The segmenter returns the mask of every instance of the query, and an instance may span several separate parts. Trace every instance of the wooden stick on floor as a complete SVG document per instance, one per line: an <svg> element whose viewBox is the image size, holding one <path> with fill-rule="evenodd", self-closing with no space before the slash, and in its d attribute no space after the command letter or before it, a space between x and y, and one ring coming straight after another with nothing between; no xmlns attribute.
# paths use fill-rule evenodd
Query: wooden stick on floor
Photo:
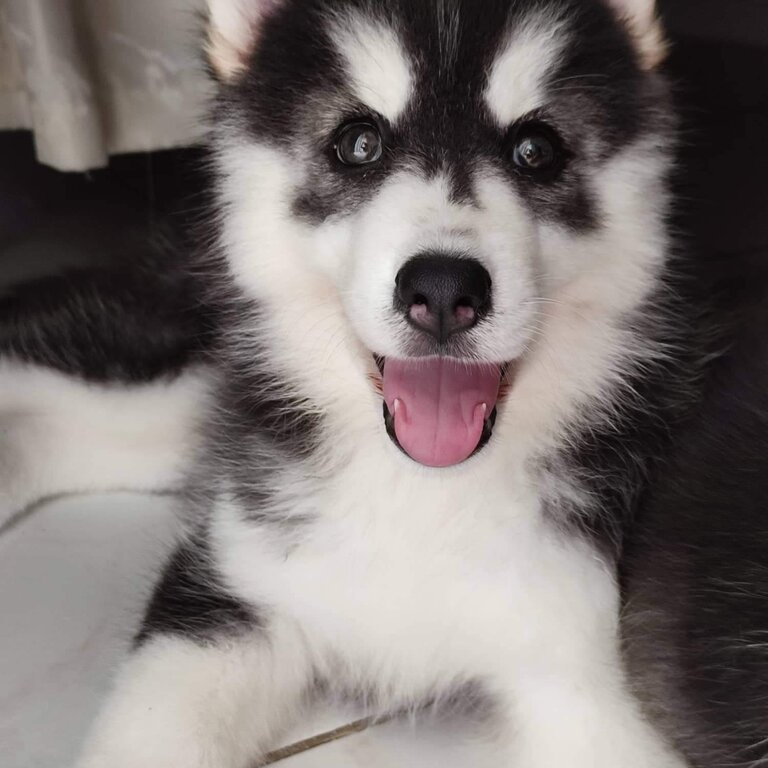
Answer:
<svg viewBox="0 0 768 768"><path fill-rule="evenodd" d="M269 753L259 765L265 766L273 764L301 753L366 730L374 724L380 724L388 721L393 718L375 718L374 717L359 720L338 728L306 739Z"/></svg>

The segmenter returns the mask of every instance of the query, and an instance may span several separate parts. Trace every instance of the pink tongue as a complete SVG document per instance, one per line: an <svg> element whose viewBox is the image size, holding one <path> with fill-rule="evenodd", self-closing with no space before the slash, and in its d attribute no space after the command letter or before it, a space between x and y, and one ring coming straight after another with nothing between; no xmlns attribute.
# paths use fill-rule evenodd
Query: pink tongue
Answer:
<svg viewBox="0 0 768 768"><path fill-rule="evenodd" d="M447 358L417 358L406 360L386 360L383 378L384 397L390 413L394 415L395 433L402 448L416 461L431 467L446 467L465 461L476 449L481 439L485 420L491 413L497 401L500 379L500 367L490 364L471 364Z"/></svg>

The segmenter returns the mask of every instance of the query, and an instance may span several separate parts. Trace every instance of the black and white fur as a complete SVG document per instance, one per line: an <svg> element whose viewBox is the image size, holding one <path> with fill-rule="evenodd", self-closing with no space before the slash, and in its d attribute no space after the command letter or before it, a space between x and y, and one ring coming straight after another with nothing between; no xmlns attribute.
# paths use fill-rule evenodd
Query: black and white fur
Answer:
<svg viewBox="0 0 768 768"><path fill-rule="evenodd" d="M212 344L215 325L213 304L205 300L190 274L178 270L169 255L155 254L119 268L75 270L15 286L0 297L0 382L0 530L39 501L58 495L98 490L174 491L182 488L198 442L197 427L205 412L210 378L203 356Z"/></svg>
<svg viewBox="0 0 768 768"><path fill-rule="evenodd" d="M204 378L187 365L171 385L156 378L137 387L177 387L212 413L197 437L185 436L197 456L187 480L192 532L167 567L135 647L85 748L80 768L167 766L239 768L255 764L319 694L351 697L379 716L480 691L499 764L525 768L676 768L720 765L721 735L707 732L706 706L677 681L683 633L658 601L658 628L644 621L637 605L654 612L654 528L631 540L635 521L654 479L675 450L675 436L701 395L700 350L670 276L667 182L675 131L659 66L664 50L651 0L210 0L209 61L220 86L210 129L216 175L218 245L206 273L220 328ZM509 366L507 387L489 445L463 464L442 471L422 467L397 450L384 427L375 358L408 355L415 334L392 307L392 286L400 266L422 251L471 252L493 276L494 314L468 336L473 358ZM509 128L533 115L554 125L568 146L569 162L559 179L541 186L514 172L501 148ZM335 167L328 147L339 124L362 113L392 127L391 151L378 168L354 175ZM634 612L621 636L621 574Z"/></svg>

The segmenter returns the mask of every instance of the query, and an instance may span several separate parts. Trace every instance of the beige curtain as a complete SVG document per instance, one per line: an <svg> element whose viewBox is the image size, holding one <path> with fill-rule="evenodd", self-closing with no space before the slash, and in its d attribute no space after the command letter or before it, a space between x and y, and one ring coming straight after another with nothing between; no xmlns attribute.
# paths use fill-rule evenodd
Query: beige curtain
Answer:
<svg viewBox="0 0 768 768"><path fill-rule="evenodd" d="M194 143L200 137L200 123L208 87L198 53L199 13L203 0L0 0L0 129L32 129L39 160L61 170L84 170L105 165L110 154L167 148Z"/></svg>

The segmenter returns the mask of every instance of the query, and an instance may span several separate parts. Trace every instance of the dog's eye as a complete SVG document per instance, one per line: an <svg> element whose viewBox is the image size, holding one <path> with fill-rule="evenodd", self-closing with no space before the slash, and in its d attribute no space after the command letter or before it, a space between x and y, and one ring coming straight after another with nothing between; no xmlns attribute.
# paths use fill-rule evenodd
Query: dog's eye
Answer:
<svg viewBox="0 0 768 768"><path fill-rule="evenodd" d="M335 144L336 152L339 161L346 165L355 166L365 165L377 162L383 155L383 141L379 130L374 126L368 123L353 123L345 126L340 131Z"/></svg>
<svg viewBox="0 0 768 768"><path fill-rule="evenodd" d="M560 143L556 133L547 126L537 123L529 123L521 126L516 132L513 140L512 157L513 161L518 168L533 173L552 170L559 164L562 158L562 152Z"/></svg>

